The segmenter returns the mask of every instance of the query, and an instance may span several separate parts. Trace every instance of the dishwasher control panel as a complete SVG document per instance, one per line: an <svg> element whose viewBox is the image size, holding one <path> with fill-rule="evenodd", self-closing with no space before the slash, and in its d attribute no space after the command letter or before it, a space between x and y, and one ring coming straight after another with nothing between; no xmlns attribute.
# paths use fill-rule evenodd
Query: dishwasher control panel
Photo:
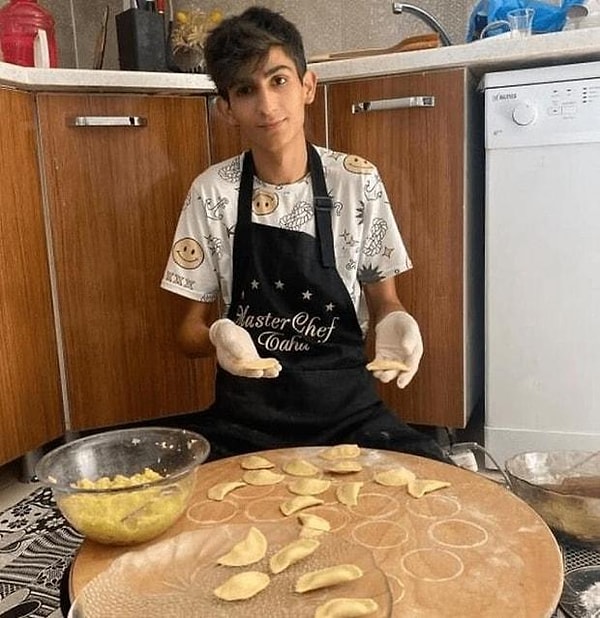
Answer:
<svg viewBox="0 0 600 618"><path fill-rule="evenodd" d="M600 142L600 77L590 79L490 88L485 90L486 122L486 148L497 148L527 146L538 146L573 143Z"/></svg>

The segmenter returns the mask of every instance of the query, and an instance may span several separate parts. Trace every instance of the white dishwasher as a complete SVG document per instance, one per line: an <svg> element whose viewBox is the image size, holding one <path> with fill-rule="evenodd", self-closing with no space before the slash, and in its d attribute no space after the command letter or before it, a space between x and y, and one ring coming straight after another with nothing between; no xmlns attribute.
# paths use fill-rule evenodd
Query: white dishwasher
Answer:
<svg viewBox="0 0 600 618"><path fill-rule="evenodd" d="M501 462L518 452L541 450L600 450L600 62L489 73L484 77L486 137L485 281L485 446Z"/></svg>

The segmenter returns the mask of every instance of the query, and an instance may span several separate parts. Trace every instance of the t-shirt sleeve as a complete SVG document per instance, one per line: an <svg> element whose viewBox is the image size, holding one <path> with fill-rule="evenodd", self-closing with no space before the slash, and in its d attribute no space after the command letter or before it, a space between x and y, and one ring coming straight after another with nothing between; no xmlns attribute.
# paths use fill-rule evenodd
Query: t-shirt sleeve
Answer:
<svg viewBox="0 0 600 618"><path fill-rule="evenodd" d="M202 182L198 178L188 192L180 215L161 284L162 288L190 299L202 302L213 302L219 298L218 251L215 245L217 241L211 229L204 205L210 198L202 194Z"/></svg>
<svg viewBox="0 0 600 618"><path fill-rule="evenodd" d="M385 187L377 169L375 167L372 172L363 176L363 194L365 198L362 204L364 228L358 262L358 280L363 284L373 283L401 273L413 267L400 232L399 224L395 219Z"/></svg>

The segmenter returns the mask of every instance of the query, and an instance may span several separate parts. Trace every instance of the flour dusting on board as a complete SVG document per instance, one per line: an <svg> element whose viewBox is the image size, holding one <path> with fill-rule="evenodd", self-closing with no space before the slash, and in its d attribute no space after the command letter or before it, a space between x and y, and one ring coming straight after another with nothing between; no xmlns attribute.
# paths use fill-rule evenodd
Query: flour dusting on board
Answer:
<svg viewBox="0 0 600 618"><path fill-rule="evenodd" d="M596 582L580 594L579 603L582 607L584 607L591 617L600 616L600 582Z"/></svg>

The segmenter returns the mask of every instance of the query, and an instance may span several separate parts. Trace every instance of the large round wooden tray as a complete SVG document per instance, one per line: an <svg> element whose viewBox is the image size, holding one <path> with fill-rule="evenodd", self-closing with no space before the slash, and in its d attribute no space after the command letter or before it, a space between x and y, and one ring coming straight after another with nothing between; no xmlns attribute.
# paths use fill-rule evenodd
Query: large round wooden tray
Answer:
<svg viewBox="0 0 600 618"><path fill-rule="evenodd" d="M326 503L305 510L325 518L333 525L330 534L353 547L363 547L386 577L391 595L391 616L420 618L549 618L557 607L563 583L562 557L556 540L541 518L525 503L502 486L475 473L424 458L386 451L363 449L358 460L363 466L362 471L348 475L320 474L333 481L329 490L320 496ZM243 524L269 528L275 524L296 525L297 514L284 518L278 506L292 497L286 480L276 485L259 487L249 486L237 489L218 502L207 499L207 489L218 483L240 479L244 471L240 466L241 456L204 464L199 469L194 497L185 515L169 530L153 542L131 548L104 546L85 540L73 562L70 584L71 598L76 598L86 584L108 568L115 559L129 552L146 550L156 544L186 532L214 530L215 535L224 526ZM452 485L418 498L408 495L406 487L386 487L372 481L375 473L399 466L409 468L420 478L447 481ZM275 463L274 471L281 472L284 463L295 458L307 460L322 469L328 463L320 457L322 446L268 451L259 454ZM336 501L335 486L350 480L364 482L356 507L345 506ZM153 587L153 578L146 578L147 586Z"/></svg>

